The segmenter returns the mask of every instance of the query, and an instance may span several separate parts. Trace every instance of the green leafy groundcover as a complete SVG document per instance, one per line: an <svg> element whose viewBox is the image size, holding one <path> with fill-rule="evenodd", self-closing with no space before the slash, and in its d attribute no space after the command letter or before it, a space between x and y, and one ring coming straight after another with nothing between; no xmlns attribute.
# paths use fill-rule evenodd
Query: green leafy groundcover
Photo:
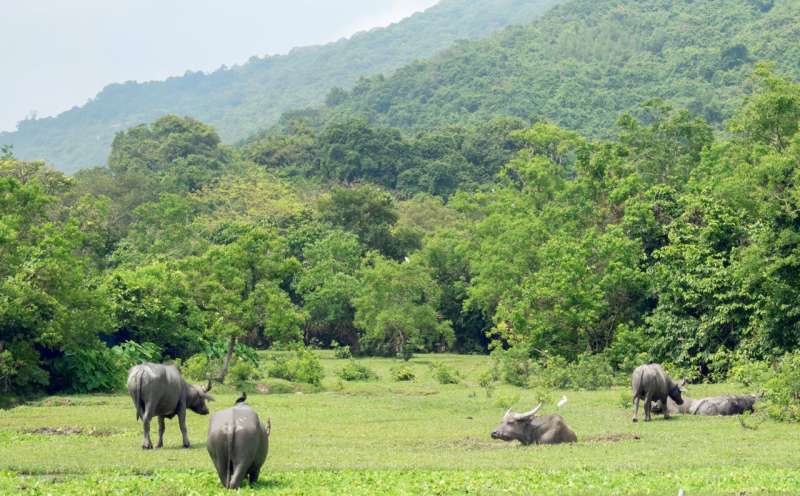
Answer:
<svg viewBox="0 0 800 496"><path fill-rule="evenodd" d="M797 494L800 489L800 476L796 470L746 467L721 470L713 468L654 473L637 470L611 472L587 467L583 469L543 472L532 470L419 470L407 471L395 470L298 471L269 473L252 488L244 488L242 494L350 494L543 494L677 494L681 487L690 495L749 494ZM4 494L24 493L37 495L58 494L102 495L106 494L137 495L163 495L229 494L222 489L213 473L192 471L184 472L161 471L151 474L102 473L90 476L27 476L9 472L0 472L0 490Z"/></svg>

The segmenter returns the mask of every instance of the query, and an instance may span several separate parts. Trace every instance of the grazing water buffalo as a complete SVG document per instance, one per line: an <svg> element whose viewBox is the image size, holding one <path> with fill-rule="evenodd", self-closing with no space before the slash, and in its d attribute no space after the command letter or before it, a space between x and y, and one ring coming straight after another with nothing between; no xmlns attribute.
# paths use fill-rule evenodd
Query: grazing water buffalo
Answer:
<svg viewBox="0 0 800 496"><path fill-rule="evenodd" d="M271 424L269 420L263 426L258 416L246 402L246 393L236 403L234 407L215 413L210 420L207 442L207 448L216 468L220 480L224 487L231 489L239 488L245 476L249 478L250 484L255 483L258 479L261 468L267 457Z"/></svg>
<svg viewBox="0 0 800 496"><path fill-rule="evenodd" d="M491 434L491 438L506 441L519 440L523 445L538 444L548 444L571 443L578 441L576 435L565 423L561 415L553 414L540 417L534 417L542 405L540 404L529 412L520 414L514 413L509 409L504 416L502 422Z"/></svg>
<svg viewBox="0 0 800 496"><path fill-rule="evenodd" d="M198 414L205 415L209 413L206 402L214 400L208 393L211 387L211 381L205 388L188 384L184 381L176 366L146 363L131 368L128 375L127 387L135 406L137 414L137 420L141 418L144 425L143 449L152 449L152 443L150 437L150 422L154 417L158 417L159 435L157 448L161 448L163 444L163 436L165 428L164 418L172 418L177 415L185 449L190 447L186 426L186 408L190 409Z"/></svg>
<svg viewBox="0 0 800 496"><path fill-rule="evenodd" d="M637 422L637 418L640 399L644 399L645 421L651 421L651 414L652 402L660 401L666 403L668 397L673 399L678 406L683 404L680 386L669 377L661 365L657 364L649 364L637 367L632 374L632 388L634 408L633 422ZM664 411L664 417L669 419L669 411Z"/></svg>
<svg viewBox="0 0 800 496"><path fill-rule="evenodd" d="M705 416L721 416L740 415L747 411L754 412L754 405L758 399L755 395L725 395L694 400L688 397L684 399L683 405L678 405L669 398L667 404L669 413L678 413ZM663 411L663 404L659 402L653 405L653 413L659 413Z"/></svg>

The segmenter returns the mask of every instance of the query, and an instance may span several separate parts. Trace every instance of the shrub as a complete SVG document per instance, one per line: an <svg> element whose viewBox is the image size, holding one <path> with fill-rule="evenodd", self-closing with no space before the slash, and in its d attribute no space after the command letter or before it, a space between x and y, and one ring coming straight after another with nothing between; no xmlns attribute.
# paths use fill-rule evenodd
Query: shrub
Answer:
<svg viewBox="0 0 800 496"><path fill-rule="evenodd" d="M52 368L58 382L61 382L67 391L77 393L112 392L123 387L127 370L119 360L117 354L102 343L94 347L68 351L62 356L53 361Z"/></svg>
<svg viewBox="0 0 800 496"><path fill-rule="evenodd" d="M498 347L491 353L494 360L497 377L503 381L509 384L521 387L527 387L532 370L532 362L526 346L518 345L506 350Z"/></svg>
<svg viewBox="0 0 800 496"><path fill-rule="evenodd" d="M349 345L341 345L337 342L334 342L332 347L334 354L335 358L340 359L350 359L353 357L351 349Z"/></svg>
<svg viewBox="0 0 800 496"><path fill-rule="evenodd" d="M622 377L615 374L605 355L584 353L576 361L569 363L561 356L549 356L536 366L531 382L538 386L555 389L572 389L595 390L609 387L622 381Z"/></svg>
<svg viewBox="0 0 800 496"><path fill-rule="evenodd" d="M259 378L258 370L249 361L237 360L231 367L229 373L230 382L239 389L245 388L251 380Z"/></svg>
<svg viewBox="0 0 800 496"><path fill-rule="evenodd" d="M594 390L611 387L615 382L615 375L613 369L604 355L585 353L579 356L578 361L572 364L570 368L572 386L577 389Z"/></svg>
<svg viewBox="0 0 800 496"><path fill-rule="evenodd" d="M350 360L340 371L338 375L342 380L349 381L368 381L378 378L377 374L367 367L354 360Z"/></svg>
<svg viewBox="0 0 800 496"><path fill-rule="evenodd" d="M192 356L183 363L181 367L181 372L183 376L190 380L199 381L205 381L209 379L213 373L210 360L205 354L197 354Z"/></svg>
<svg viewBox="0 0 800 496"><path fill-rule="evenodd" d="M269 370L269 376L284 379L289 381L306 383L319 386L324 376L324 371L318 358L314 352L305 348L299 348L288 355L279 355L274 358L274 363Z"/></svg>
<svg viewBox="0 0 800 496"><path fill-rule="evenodd" d="M496 368L493 367L482 374L479 379L479 384L485 391L487 398L491 398L494 392L496 383L499 379L499 375Z"/></svg>
<svg viewBox="0 0 800 496"><path fill-rule="evenodd" d="M761 395L761 403L764 412L770 417L776 420L796 422L800 421L800 351L784 355L780 361L773 366L764 361L748 361L741 359L730 368L729 378L747 387L753 392Z"/></svg>
<svg viewBox="0 0 800 496"><path fill-rule="evenodd" d="M160 363L162 359L162 351L161 347L154 343L149 342L139 343L130 340L122 343L111 348L112 352L118 357L123 368L128 369L135 365L147 362L156 363Z"/></svg>
<svg viewBox="0 0 800 496"><path fill-rule="evenodd" d="M407 366L401 366L392 370L392 376L395 381L400 382L407 381L411 381L415 380L416 376Z"/></svg>
<svg viewBox="0 0 800 496"><path fill-rule="evenodd" d="M762 392L765 385L773 375L773 370L768 362L762 361L752 361L743 359L734 364L731 368L728 375L728 380L734 382L740 383L744 387L749 388L755 392Z"/></svg>
<svg viewBox="0 0 800 496"><path fill-rule="evenodd" d="M625 409L630 409L632 406L632 393L628 390L622 390L619 395L618 402L619 406Z"/></svg>
<svg viewBox="0 0 800 496"><path fill-rule="evenodd" d="M520 398L519 394L512 394L509 396L499 396L494 402L494 406L504 409L508 409L519 402Z"/></svg>
<svg viewBox="0 0 800 496"><path fill-rule="evenodd" d="M433 362L431 366L434 378L441 384L458 384L460 381L460 375L457 370L441 362Z"/></svg>
<svg viewBox="0 0 800 496"><path fill-rule="evenodd" d="M767 414L774 419L781 421L790 421L795 422L800 421L800 352L795 352L784 356L764 386L764 403Z"/></svg>

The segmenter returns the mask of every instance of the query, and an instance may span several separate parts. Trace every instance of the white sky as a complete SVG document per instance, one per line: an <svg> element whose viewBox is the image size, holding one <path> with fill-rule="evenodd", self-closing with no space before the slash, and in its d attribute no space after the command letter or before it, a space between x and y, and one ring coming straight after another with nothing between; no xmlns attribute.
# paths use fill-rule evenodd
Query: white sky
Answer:
<svg viewBox="0 0 800 496"><path fill-rule="evenodd" d="M190 70L211 71L221 66L245 62L250 56L283 53L294 47L330 42L359 31L392 23L435 4L438 0L0 0L0 131L13 130L19 120L35 111L39 117L54 115L86 101L111 82L158 80Z"/></svg>

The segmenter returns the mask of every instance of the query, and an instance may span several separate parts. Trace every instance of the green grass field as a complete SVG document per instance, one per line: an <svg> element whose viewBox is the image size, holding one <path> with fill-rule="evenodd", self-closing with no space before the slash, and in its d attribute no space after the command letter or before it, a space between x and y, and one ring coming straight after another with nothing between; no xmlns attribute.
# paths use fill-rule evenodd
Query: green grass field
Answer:
<svg viewBox="0 0 800 496"><path fill-rule="evenodd" d="M325 393L252 395L248 403L273 424L269 457L260 482L243 494L673 494L683 487L687 494L800 494L800 433L796 425L765 421L755 430L744 429L736 418L678 417L633 425L621 399L627 388L595 392L550 391L553 400L565 393L570 401L560 412L580 439L576 445L524 447L491 440L489 434L504 413L503 405L512 402L515 410L531 409L538 393L508 386L499 387L490 399L478 384L478 375L491 365L485 356L416 356L409 365L418 378L412 383L392 382L389 370L402 362L385 359L361 360L380 375L380 380L367 383L341 383L334 373L346 363L324 352ZM189 413L190 450L181 449L177 421L168 421L164 450L141 451L141 426L127 395L50 397L0 413L0 494L141 494L160 495L223 494L205 448L208 418ZM462 384L440 385L432 377L428 362L445 361L463 373ZM736 391L734 386L693 386L688 393L694 397ZM212 411L230 407L237 395L217 392ZM551 403L543 408L543 414L557 410Z"/></svg>

